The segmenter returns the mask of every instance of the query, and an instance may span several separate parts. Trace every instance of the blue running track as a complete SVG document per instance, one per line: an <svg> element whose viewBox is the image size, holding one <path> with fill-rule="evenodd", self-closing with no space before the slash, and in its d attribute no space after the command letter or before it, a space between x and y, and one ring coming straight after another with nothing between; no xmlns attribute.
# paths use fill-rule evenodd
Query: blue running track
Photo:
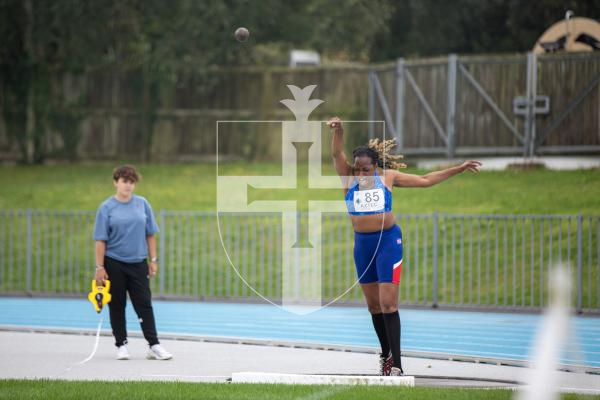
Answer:
<svg viewBox="0 0 600 400"><path fill-rule="evenodd" d="M378 343L366 307L328 307L301 317L271 305L192 302L153 301L160 338L161 333L252 339L378 348ZM402 327L402 350L501 360L526 361L543 315L428 310L400 310ZM75 299L0 298L0 327L24 327L68 329L95 329L99 318L88 301ZM571 334L562 352L562 363L568 365L580 365L600 369L600 318L584 317L571 317ZM132 308L129 303L127 309L128 328L130 332L139 332L140 328ZM107 308L102 312L105 317L103 328L110 331Z"/></svg>

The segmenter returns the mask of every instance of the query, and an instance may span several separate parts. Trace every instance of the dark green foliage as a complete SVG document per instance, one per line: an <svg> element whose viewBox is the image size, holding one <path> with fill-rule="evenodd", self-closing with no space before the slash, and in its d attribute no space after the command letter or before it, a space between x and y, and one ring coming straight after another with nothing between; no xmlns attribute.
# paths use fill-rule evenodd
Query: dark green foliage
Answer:
<svg viewBox="0 0 600 400"><path fill-rule="evenodd" d="M567 9L573 10L576 16L599 18L600 0L543 0L535 2L520 0L458 0L450 2L439 0L314 0L305 1L253 0L118 0L92 1L66 0L45 1L23 0L0 0L0 102L8 138L17 142L22 163L43 163L47 156L48 130L57 130L64 143L62 157L71 160L76 158L80 126L85 117L80 109L86 105L84 92L74 99L62 88L52 87L57 77L99 70L115 76L132 71L139 86L134 103L139 112L139 121L131 133L145 150L141 158L148 161L161 87L186 85L182 77L187 73L227 67L286 65L289 49L314 49L322 54L324 63L353 61L366 62L388 61L400 57L440 55L449 53L520 52L531 49L536 40L549 26L563 18ZM242 45L233 38L234 29L244 25L251 31L250 40ZM211 74L198 88L198 92L207 93L219 83L219 75Z"/></svg>

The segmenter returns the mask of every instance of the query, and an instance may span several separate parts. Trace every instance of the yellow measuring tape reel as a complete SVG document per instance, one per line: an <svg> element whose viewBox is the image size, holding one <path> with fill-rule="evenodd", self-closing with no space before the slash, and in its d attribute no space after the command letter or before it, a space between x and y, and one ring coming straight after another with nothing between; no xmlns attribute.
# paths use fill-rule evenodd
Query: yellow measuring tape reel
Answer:
<svg viewBox="0 0 600 400"><path fill-rule="evenodd" d="M110 286L110 280L105 280L103 285L98 285L96 280L92 280L92 291L88 295L88 300L93 304L95 309L97 313L101 312L103 307L111 301Z"/></svg>

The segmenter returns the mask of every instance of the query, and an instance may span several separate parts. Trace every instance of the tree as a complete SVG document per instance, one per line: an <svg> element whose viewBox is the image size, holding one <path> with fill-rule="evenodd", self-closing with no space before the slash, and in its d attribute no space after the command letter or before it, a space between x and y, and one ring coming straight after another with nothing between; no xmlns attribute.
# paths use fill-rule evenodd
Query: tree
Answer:
<svg viewBox="0 0 600 400"><path fill-rule="evenodd" d="M67 0L40 1L28 0L0 0L0 61L4 120L12 140L17 140L23 162L43 162L45 155L45 134L48 129L60 130L71 151L77 146L77 125L84 117L76 112L84 98L66 98L56 84L58 74L97 71L132 72L134 83L139 88L135 100L143 122L137 138L149 148L152 140L151 133L161 85L176 84L181 76L193 71L197 75L208 77L206 70L224 67L255 65L286 65L289 50L295 48L318 50L326 61L389 61L397 58L442 55L452 52L464 54L472 53L528 51L548 26L563 18L566 9L574 10L576 16L600 17L600 0L542 0L535 2L524 0L364 0L112 0L93 1ZM233 31L240 26L248 27L252 35L249 43L241 44L233 40ZM211 75L203 81L207 93L219 82Z"/></svg>
<svg viewBox="0 0 600 400"><path fill-rule="evenodd" d="M566 10L572 10L576 15L596 19L600 18L600 0L542 0L533 2L525 0L456 0L449 2L438 0L401 0L393 3L393 10L391 14L389 34L383 32L377 36L378 46L374 47L370 57L372 61L392 60L398 57L415 57L443 55L453 52L462 54L481 53L522 52L531 50L539 37L549 26L564 18Z"/></svg>

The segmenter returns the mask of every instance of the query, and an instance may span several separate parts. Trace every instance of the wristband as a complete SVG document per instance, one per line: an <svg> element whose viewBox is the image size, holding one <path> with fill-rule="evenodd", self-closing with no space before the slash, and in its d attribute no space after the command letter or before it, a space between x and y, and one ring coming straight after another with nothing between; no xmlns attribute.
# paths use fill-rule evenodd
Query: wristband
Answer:
<svg viewBox="0 0 600 400"><path fill-rule="evenodd" d="M149 260L153 263L156 263L158 261L158 257L153 257Z"/></svg>
<svg viewBox="0 0 600 400"><path fill-rule="evenodd" d="M104 266L98 265L96 265L96 270L103 269L104 269Z"/></svg>

